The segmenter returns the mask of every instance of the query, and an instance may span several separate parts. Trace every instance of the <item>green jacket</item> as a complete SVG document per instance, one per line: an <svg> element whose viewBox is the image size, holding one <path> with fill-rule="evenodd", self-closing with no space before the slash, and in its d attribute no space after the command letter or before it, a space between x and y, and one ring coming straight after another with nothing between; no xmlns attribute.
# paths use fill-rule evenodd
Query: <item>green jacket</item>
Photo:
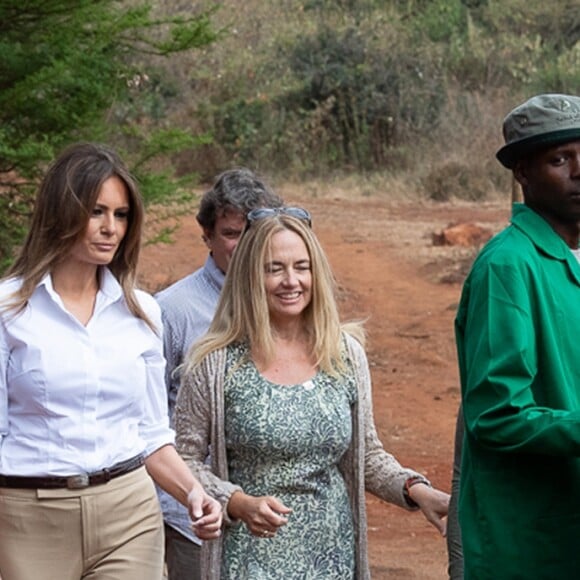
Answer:
<svg viewBox="0 0 580 580"><path fill-rule="evenodd" d="M465 283L455 323L456 337L466 432L463 447L459 512L465 563L465 579L573 580L580 577L580 265L562 239L543 218L524 205L516 204L510 226L491 240L480 253Z"/></svg>

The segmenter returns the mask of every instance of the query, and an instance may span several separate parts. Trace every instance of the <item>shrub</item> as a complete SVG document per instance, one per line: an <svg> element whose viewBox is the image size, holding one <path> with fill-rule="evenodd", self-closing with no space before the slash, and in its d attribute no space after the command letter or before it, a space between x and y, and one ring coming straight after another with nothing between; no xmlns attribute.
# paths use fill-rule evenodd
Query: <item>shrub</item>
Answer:
<svg viewBox="0 0 580 580"><path fill-rule="evenodd" d="M457 199L473 201L483 200L487 198L490 192L494 189L485 167L477 166L469 166L459 162L448 162L433 168L423 180L423 186L428 197L433 200L442 202Z"/></svg>

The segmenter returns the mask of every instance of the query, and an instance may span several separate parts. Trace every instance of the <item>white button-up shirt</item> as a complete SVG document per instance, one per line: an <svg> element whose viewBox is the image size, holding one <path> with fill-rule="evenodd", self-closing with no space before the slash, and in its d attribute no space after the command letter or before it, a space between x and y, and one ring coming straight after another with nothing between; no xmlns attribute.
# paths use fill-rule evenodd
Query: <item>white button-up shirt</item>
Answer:
<svg viewBox="0 0 580 580"><path fill-rule="evenodd" d="M137 290L138 301L159 331L157 336L145 322L135 317L127 308L120 285L108 269L102 268L101 287L97 295L94 314L85 327L66 310L48 275L38 285L22 313L2 310L0 317L0 473L6 475L33 476L63 476L102 469L141 453L149 454L164 445L174 443L174 434L168 423L167 399L164 378L165 363L162 352L160 309L150 295ZM19 280L9 280L0 284L0 304L19 287Z"/></svg>

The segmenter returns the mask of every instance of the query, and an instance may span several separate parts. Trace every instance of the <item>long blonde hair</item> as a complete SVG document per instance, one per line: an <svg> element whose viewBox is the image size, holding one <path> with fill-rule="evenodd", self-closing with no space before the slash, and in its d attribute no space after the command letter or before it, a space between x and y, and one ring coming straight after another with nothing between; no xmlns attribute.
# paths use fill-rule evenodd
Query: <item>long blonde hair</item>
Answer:
<svg viewBox="0 0 580 580"><path fill-rule="evenodd" d="M303 314L311 350L318 367L334 376L345 369L342 350L342 331L347 330L363 343L365 337L360 323L341 324L335 295L335 281L326 256L314 233L306 222L285 214L278 215L255 221L243 236L236 249L229 266L224 285L212 323L206 335L191 347L184 364L184 372L188 373L213 351L237 342L246 342L267 361L273 360L274 352L274 338L269 313L265 287L265 265L268 260L272 239L275 234L285 230L296 233L303 241L310 257L312 277L312 299Z"/></svg>
<svg viewBox="0 0 580 580"><path fill-rule="evenodd" d="M68 255L76 242L84 233L103 184L109 177L117 176L126 186L130 206L127 231L109 267L121 285L129 310L136 316L155 328L137 301L134 291L137 265L140 251L144 214L143 201L136 183L119 156L105 145L89 143L77 143L65 149L49 168L39 187L31 222L25 242L5 278L18 278L22 281L20 287L2 306L17 313L24 308L38 284L51 269Z"/></svg>

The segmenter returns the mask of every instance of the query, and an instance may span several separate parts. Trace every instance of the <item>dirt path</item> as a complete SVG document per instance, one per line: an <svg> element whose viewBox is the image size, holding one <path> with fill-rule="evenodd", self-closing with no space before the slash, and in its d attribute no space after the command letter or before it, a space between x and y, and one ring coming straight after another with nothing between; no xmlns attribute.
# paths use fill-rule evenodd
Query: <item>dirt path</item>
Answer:
<svg viewBox="0 0 580 580"><path fill-rule="evenodd" d="M328 254L338 282L341 309L345 318L365 318L368 332L368 352L374 387L375 421L384 446L403 463L425 474L439 487L449 490L454 422L459 398L459 392L453 335L453 320L461 288L458 269L473 257L475 249L433 246L431 236L451 223L476 222L497 232L508 220L508 201L483 204L394 204L375 198L343 199L307 199L283 193L287 202L304 205L312 211L314 228ZM370 556L372 576L375 580L390 579L442 580L447 579L445 542L423 517L390 505L368 495ZM149 290L156 290L192 271L205 260L205 250L193 215L182 219L173 244L149 246L144 251L142 278ZM444 277L458 280L454 283L441 283Z"/></svg>

